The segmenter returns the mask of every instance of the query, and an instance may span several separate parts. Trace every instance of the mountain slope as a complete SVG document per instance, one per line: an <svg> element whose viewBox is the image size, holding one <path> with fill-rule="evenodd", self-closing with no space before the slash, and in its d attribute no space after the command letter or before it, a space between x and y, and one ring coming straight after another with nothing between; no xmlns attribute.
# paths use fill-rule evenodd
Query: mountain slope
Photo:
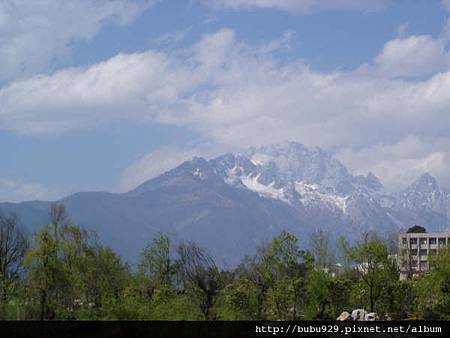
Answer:
<svg viewBox="0 0 450 338"><path fill-rule="evenodd" d="M126 258L135 261L143 247L159 232L171 235L176 240L193 240L206 247L221 263L234 265L246 254L251 254L258 243L271 238L283 230L288 230L299 237L302 245L307 245L311 232L318 227L327 230L335 238L342 235L354 240L364 231L373 230L385 233L392 233L416 223L422 224L431 230L448 227L450 204L449 194L440 188L431 176L425 174L404 191L397 194L387 194L378 179L371 172L366 176L354 176L337 160L321 149L309 149L300 144L293 142L251 150L239 155L227 154L211 160L194 158L126 193L116 194L103 192L77 193L61 200L65 205L72 221L95 230L103 242L112 246ZM14 203L0 203L0 211L17 213L25 226L32 232L48 221L47 211L51 202L36 202Z"/></svg>

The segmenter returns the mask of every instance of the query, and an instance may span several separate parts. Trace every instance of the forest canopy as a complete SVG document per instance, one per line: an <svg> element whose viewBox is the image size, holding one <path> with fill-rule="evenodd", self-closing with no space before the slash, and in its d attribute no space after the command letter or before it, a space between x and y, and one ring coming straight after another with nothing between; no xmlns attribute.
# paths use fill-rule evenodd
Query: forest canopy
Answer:
<svg viewBox="0 0 450 338"><path fill-rule="evenodd" d="M169 320L302 320L326 319L334 320L344 311L360 308L377 312L381 319L450 319L450 250L443 248L433 257L431 271L416 277L400 280L397 263L391 252L391 245L374 234L366 234L358 243L351 245L344 239L339 240L338 248L333 247L327 233L319 230L311 237L309 250L299 247L298 238L284 231L267 243L261 243L253 256L244 257L239 265L230 270L218 265L208 251L194 243L175 243L166 234L158 234L143 250L137 266L133 268L109 247L102 245L95 232L83 228L68 219L63 204L54 204L49 212L51 221L32 236L27 236L19 226L19 220L13 215L0 215L0 319L26 320L30 319L61 320L115 320L138 319Z"/></svg>

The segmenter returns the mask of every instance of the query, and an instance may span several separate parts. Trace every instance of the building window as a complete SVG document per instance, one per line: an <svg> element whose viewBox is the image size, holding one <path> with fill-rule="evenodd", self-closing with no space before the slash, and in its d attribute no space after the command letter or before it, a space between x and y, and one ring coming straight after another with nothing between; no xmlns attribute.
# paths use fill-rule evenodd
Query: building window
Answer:
<svg viewBox="0 0 450 338"><path fill-rule="evenodd" d="M427 239L425 238L420 238L419 241L420 245L428 244L427 243Z"/></svg>
<svg viewBox="0 0 450 338"><path fill-rule="evenodd" d="M402 244L406 245L407 243L407 238L402 238Z"/></svg>
<svg viewBox="0 0 450 338"><path fill-rule="evenodd" d="M410 245L416 245L417 243L417 238L410 238Z"/></svg>
<svg viewBox="0 0 450 338"><path fill-rule="evenodd" d="M420 249L420 253L419 251L420 256L426 256L427 254L427 249Z"/></svg>
<svg viewBox="0 0 450 338"><path fill-rule="evenodd" d="M435 245L437 242L436 238L430 238L429 241L430 246L431 245Z"/></svg>
<svg viewBox="0 0 450 338"><path fill-rule="evenodd" d="M420 261L420 270L427 270L427 262L425 261Z"/></svg>
<svg viewBox="0 0 450 338"><path fill-rule="evenodd" d="M445 238L439 238L438 240L438 244L441 245L445 245L446 243L445 242Z"/></svg>
<svg viewBox="0 0 450 338"><path fill-rule="evenodd" d="M410 255L412 256L416 256L417 254L417 250L415 249L410 249Z"/></svg>

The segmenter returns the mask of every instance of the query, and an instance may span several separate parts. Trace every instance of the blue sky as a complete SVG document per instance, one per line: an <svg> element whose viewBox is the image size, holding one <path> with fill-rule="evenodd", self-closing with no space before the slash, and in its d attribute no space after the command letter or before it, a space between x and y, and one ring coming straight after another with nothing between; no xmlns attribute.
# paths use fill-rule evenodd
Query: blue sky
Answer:
<svg viewBox="0 0 450 338"><path fill-rule="evenodd" d="M229 150L238 151L251 146L293 140L330 150L355 173L375 172L389 190L399 190L425 171L434 174L443 186L450 187L450 58L448 48L450 37L450 1L446 0L189 0L89 0L71 1L37 0L32 2L0 0L0 154L0 200L54 199L79 190L125 191L195 155L210 157Z"/></svg>

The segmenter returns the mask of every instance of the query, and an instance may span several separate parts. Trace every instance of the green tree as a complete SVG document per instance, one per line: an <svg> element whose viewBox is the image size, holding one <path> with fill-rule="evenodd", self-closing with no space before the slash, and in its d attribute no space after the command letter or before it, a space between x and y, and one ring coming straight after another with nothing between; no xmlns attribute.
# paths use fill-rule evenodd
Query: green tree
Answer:
<svg viewBox="0 0 450 338"><path fill-rule="evenodd" d="M305 309L303 318L308 319L331 319L332 312L331 303L331 296L330 285L332 281L332 277L325 270L315 268L308 272L305 294L305 300L304 304Z"/></svg>
<svg viewBox="0 0 450 338"><path fill-rule="evenodd" d="M299 249L298 240L295 236L287 232L283 231L280 235L276 236L271 242L259 247L256 255L252 257L247 257L239 267L237 272L239 276L244 276L254 283L258 290L258 313L257 315L259 319L271 318L284 319L294 319L298 318L302 298L304 291L306 272L313 267L313 257L309 252L305 252Z"/></svg>
<svg viewBox="0 0 450 338"><path fill-rule="evenodd" d="M33 300L38 299L39 307L39 320L55 318L57 295L58 290L63 290L67 285L63 271L62 263L58 259L55 253L56 242L48 228L43 228L35 238L35 244L37 245L28 251L25 259L25 263L29 272L29 286L30 290L36 290L36 297L33 293L30 298Z"/></svg>
<svg viewBox="0 0 450 338"><path fill-rule="evenodd" d="M17 217L13 215L6 217L0 214L0 319L6 319L6 305L10 299L10 295L14 288L17 287L20 280L20 276L23 270L23 262L26 251L28 248L28 242L26 236L18 227Z"/></svg>
<svg viewBox="0 0 450 338"><path fill-rule="evenodd" d="M245 277L242 277L227 285L222 291L218 300L218 319L225 320L258 320L258 297L259 291L256 285L251 281Z"/></svg>
<svg viewBox="0 0 450 338"><path fill-rule="evenodd" d="M160 233L156 238L154 238L151 244L144 249L141 255L142 259L138 266L139 272L149 280L154 285L171 284L175 269L174 262L172 262L171 251L171 243L169 237Z"/></svg>
<svg viewBox="0 0 450 338"><path fill-rule="evenodd" d="M214 303L219 292L225 285L225 276L216 265L212 257L194 243L192 242L186 245L182 243L177 248L178 258L178 270L180 279L185 289L190 286L194 287L194 293L198 291L197 301L205 319L214 319L214 315L211 310L213 309Z"/></svg>
<svg viewBox="0 0 450 338"><path fill-rule="evenodd" d="M388 250L385 244L374 234L365 234L362 243L346 250L349 259L354 265L354 269L359 275L362 284L367 294L369 310L375 312L377 303L392 282L398 280L398 276L397 262L389 256Z"/></svg>
<svg viewBox="0 0 450 338"><path fill-rule="evenodd" d="M310 242L311 252L314 257L315 266L321 269L330 269L334 268L335 261L335 254L332 248L329 234L320 229L312 233Z"/></svg>
<svg viewBox="0 0 450 338"><path fill-rule="evenodd" d="M237 267L236 272L237 277L239 280L244 279L248 279L257 288L257 311L256 315L257 319L266 319L266 302L267 294L270 288L273 288L275 281L275 272L272 265L273 261L271 257L270 249L270 245L265 244L257 247L257 252L253 257L246 256L241 264Z"/></svg>
<svg viewBox="0 0 450 338"><path fill-rule="evenodd" d="M436 255L430 257L430 271L418 278L415 284L415 291L417 295L416 301L416 305L418 309L418 317L422 319L433 320L450 320L450 248L439 248Z"/></svg>
<svg viewBox="0 0 450 338"><path fill-rule="evenodd" d="M78 317L89 319L100 318L104 315L102 309L105 302L119 298L130 277L129 267L111 249L100 245L94 232L82 228L73 224L69 224L62 205L53 205L50 212L51 218L50 224L42 228L34 239L34 244L26 256L26 264L28 271L28 286L30 302L38 304L39 319L74 319Z"/></svg>
<svg viewBox="0 0 450 338"><path fill-rule="evenodd" d="M346 272L337 276L334 278L332 278L328 285L329 299L331 309L332 313L332 319L336 319L343 311L348 311L353 308L350 302L352 287L355 282L351 272L349 273Z"/></svg>
<svg viewBox="0 0 450 338"><path fill-rule="evenodd" d="M269 260L273 261L275 276L277 282L273 289L280 289L275 293L278 312L279 316L284 313L280 319L289 319L296 320L300 315L300 308L303 302L308 271L313 270L314 259L311 253L307 251L300 250L298 244L298 239L293 235L285 231L273 239L269 253ZM285 295L290 295L287 313L285 307L279 305L286 302Z"/></svg>

